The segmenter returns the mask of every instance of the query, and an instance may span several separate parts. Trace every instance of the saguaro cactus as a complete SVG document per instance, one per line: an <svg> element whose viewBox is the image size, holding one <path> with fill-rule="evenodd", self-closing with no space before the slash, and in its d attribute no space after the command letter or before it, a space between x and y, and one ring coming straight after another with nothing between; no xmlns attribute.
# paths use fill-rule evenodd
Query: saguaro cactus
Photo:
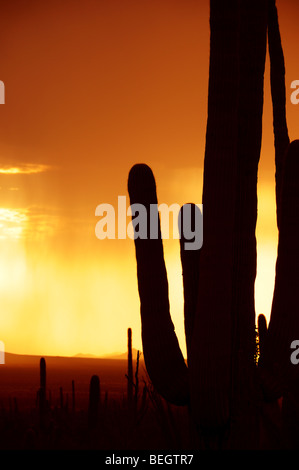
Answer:
<svg viewBox="0 0 299 470"><path fill-rule="evenodd" d="M291 144L284 158L289 143L285 113L284 67L275 0L211 0L210 19L211 32L209 94L203 193L202 200L204 207L204 242L200 253L187 254L181 244L185 307L185 325L188 359L187 367L180 350L169 311L168 284L160 228L158 239L135 239L138 285L141 304L142 336L144 356L147 369L155 388L170 402L176 404L188 404L198 430L208 436L215 435L226 439L231 447L258 447L258 417L261 395L276 382L280 385L270 396L276 398L281 395L292 374L288 357L291 335L299 332L296 291L298 273L294 270L299 260L298 243L299 232L295 215L299 196L297 188L299 173L298 163L299 153L297 142ZM271 319L267 335L261 318L260 325L263 330L262 347L257 379L255 359L255 325L254 286L256 271L257 174L261 147L264 74L268 25L274 124L279 241L275 289ZM148 209L150 204L157 205L156 183L151 169L143 164L137 164L129 172L128 186L131 204L140 203ZM293 282L288 282L287 263L292 267ZM283 366L284 376L277 373L277 364ZM274 342L280 343L273 358ZM287 312L283 312L283 303L288 306ZM148 236L150 233L150 218L148 218Z"/></svg>
<svg viewBox="0 0 299 470"><path fill-rule="evenodd" d="M45 397L46 389L46 362L44 358L42 357L40 360L40 390Z"/></svg>

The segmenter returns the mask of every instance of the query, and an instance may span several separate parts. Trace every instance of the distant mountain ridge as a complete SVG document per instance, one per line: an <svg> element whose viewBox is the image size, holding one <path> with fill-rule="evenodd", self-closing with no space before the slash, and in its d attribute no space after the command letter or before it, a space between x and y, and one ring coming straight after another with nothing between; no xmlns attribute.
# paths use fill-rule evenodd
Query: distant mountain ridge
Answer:
<svg viewBox="0 0 299 470"><path fill-rule="evenodd" d="M107 359L109 358L114 359L127 359L127 352L123 353L119 353L111 354L104 356L103 357ZM136 360L137 358L138 349L132 348L132 356L133 360ZM142 358L142 351L140 351L140 358Z"/></svg>
<svg viewBox="0 0 299 470"><path fill-rule="evenodd" d="M89 354L79 353L77 354L69 357L81 358L79 357L86 358L99 358L102 356L97 356L93 354Z"/></svg>
<svg viewBox="0 0 299 470"><path fill-rule="evenodd" d="M99 356L93 354L87 353L79 353L75 355L71 356L63 356L55 355L55 356L40 354L22 354L7 352L5 352L5 363L16 363L23 362L25 363L34 361L38 361L42 357L49 358L53 358L78 359L82 358L83 359L105 359L126 360L127 358L127 352L121 353L115 353ZM138 350L133 348L132 353L133 361L136 361L137 355ZM142 359L142 353L141 356Z"/></svg>

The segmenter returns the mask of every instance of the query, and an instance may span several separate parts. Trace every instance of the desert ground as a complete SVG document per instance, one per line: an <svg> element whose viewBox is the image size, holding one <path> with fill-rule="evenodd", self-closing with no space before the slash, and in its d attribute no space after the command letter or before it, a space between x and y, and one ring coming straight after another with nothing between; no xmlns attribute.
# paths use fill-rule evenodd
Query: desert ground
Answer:
<svg viewBox="0 0 299 470"><path fill-rule="evenodd" d="M183 449L189 446L187 410L183 408L171 407L152 389L147 376L143 360L139 360L137 396L135 394L136 386L136 364L134 360L134 402L130 405L127 398L127 364L126 355L115 358L63 357L44 356L46 363L46 406L42 413L39 399L40 377L40 356L27 356L5 353L5 364L0 366L0 449L49 449L70 450L77 449L114 450ZM96 415L95 424L91 427L88 420L90 401L90 382L93 375L98 375L100 382L100 400ZM72 380L75 386L73 394Z"/></svg>
<svg viewBox="0 0 299 470"><path fill-rule="evenodd" d="M84 407L88 404L89 386L91 376L95 374L100 377L101 394L108 392L109 396L118 399L126 392L126 379L127 363L125 359L116 359L77 357L66 357L44 356L46 361L47 377L47 392L51 394L51 400L53 404L60 402L60 386L66 399L67 394L71 399L72 387L72 380L75 380L76 400L77 407ZM9 403L9 399L16 398L20 409L25 409L35 404L36 398L36 394L39 388L40 378L39 364L41 356L30 356L5 353L5 364L0 366L0 401L4 406Z"/></svg>

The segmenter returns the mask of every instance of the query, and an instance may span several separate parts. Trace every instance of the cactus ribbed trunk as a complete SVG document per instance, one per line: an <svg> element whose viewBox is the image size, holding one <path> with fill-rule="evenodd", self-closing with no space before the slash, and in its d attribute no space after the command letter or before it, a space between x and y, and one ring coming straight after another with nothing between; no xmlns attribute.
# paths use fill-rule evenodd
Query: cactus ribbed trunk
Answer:
<svg viewBox="0 0 299 470"><path fill-rule="evenodd" d="M204 219L203 236L203 245L200 256L199 287L199 303L195 318L189 365L191 392L191 404L195 420L198 425L214 429L226 425L229 417L229 397L231 374L231 336L232 332L231 319L232 293L232 239L234 219L235 191L237 171L236 159L237 151L238 86L239 80L238 47L238 0L231 2L221 2L211 1L210 24L211 33L210 40L210 67L208 117L204 169L203 196Z"/></svg>
<svg viewBox="0 0 299 470"><path fill-rule="evenodd" d="M221 428L228 424L231 413L248 385L244 369L252 374L254 362L255 340L254 284L256 272L256 247L255 232L257 208L257 172L261 146L264 72L266 47L267 16L266 1L254 0L220 2L212 0L210 18L211 30L209 100L204 171L203 201L204 211L204 241L200 256L199 289L198 308L194 326L190 368L192 407L196 415L196 421L204 428Z"/></svg>
<svg viewBox="0 0 299 470"><path fill-rule="evenodd" d="M264 98L264 78L267 38L267 0L241 0L240 5L240 71L238 127L237 175L234 232L233 239L233 298L232 313L233 331L232 342L233 346L231 406L232 410L232 423L238 416L242 415L242 427L238 423L235 433L235 437L238 446L250 448L257 446L258 409L255 394L255 352L256 348L254 288L256 275L257 257L255 236L257 217L257 180L262 138L262 122Z"/></svg>

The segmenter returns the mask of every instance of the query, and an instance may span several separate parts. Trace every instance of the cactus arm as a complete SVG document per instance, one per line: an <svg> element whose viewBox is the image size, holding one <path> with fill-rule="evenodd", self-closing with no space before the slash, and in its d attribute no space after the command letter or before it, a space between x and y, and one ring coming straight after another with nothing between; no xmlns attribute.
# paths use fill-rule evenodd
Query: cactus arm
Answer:
<svg viewBox="0 0 299 470"><path fill-rule="evenodd" d="M283 178L281 198L281 214L275 284L271 314L266 341L264 358L262 362L263 371L272 376L273 384L272 388L267 387L266 393L271 399L279 398L290 386L298 371L296 367L291 363L290 358L291 351L290 346L292 341L299 338L299 311L298 296L299 274L298 266L299 262L299 216L299 139L290 144L285 156L283 168Z"/></svg>
<svg viewBox="0 0 299 470"><path fill-rule="evenodd" d="M284 210L284 227L282 236L279 240L279 261L277 258L277 281L275 288L273 302L273 315L270 321L271 325L269 338L267 332L267 326L264 325L265 320L261 320L259 327L261 330L261 345L259 365L259 373L261 378L263 390L266 398L271 400L279 397L283 392L282 384L286 381L281 375L281 371L277 370L278 364L274 365L275 363L272 356L274 347L273 337L274 331L278 328L278 324L285 321L283 308L278 315L277 304L280 295L279 280L279 272L281 272L281 260L284 258L283 249L285 233L288 229L286 223L286 208L282 209L286 204L289 196L287 192L288 183L287 179L290 178L289 171L285 172L285 179L283 184L283 164L287 165L284 170L286 171L290 162L289 156L285 156L287 149L290 151L286 114L285 65L280 33L276 4L275 0L270 0L268 6L268 42L270 61L270 72L271 90L273 109L273 124L275 151L275 161L276 201L277 223L279 230L281 223L281 211ZM284 185L284 194L282 197L282 185Z"/></svg>
<svg viewBox="0 0 299 470"><path fill-rule="evenodd" d="M160 394L171 403L178 405L187 405L189 395L188 388L188 370L179 345L170 314L168 291L168 283L163 251L159 220L158 229L158 239L151 239L148 235L147 239L135 238L135 248L137 267L138 288L140 297L142 329L142 336L144 359L148 373L155 387ZM149 236L150 224L150 205L154 206L157 212L157 200L155 179L150 168L142 164L137 164L130 171L128 181L128 189L131 205L137 203L141 204L147 209L148 219L147 229Z"/></svg>
<svg viewBox="0 0 299 470"><path fill-rule="evenodd" d="M286 114L286 99L285 76L285 64L283 51L281 41L277 11L275 0L269 0L268 27L268 39L270 62L270 69L271 91L273 107L273 123L274 135L276 172L275 177L276 181L277 223L279 227L279 216L282 170L283 158L290 142L287 125Z"/></svg>
<svg viewBox="0 0 299 470"><path fill-rule="evenodd" d="M286 294L285 280L282 276L287 276L287 255L293 251L294 259L296 259L296 249L294 245L295 239L288 247L285 240L290 236L296 236L296 227L292 235L291 233L294 220L288 215L288 211L296 209L296 190L294 186L294 180L298 171L296 167L296 143L290 144L286 116L285 65L275 0L270 0L268 12L268 37L270 64L271 91L273 107L273 124L275 151L277 224L279 229L279 244L276 268L276 278L270 323L268 331L264 338L259 364L259 371L265 396L269 400L279 398L285 389L290 371L289 365L284 369L285 373L283 375L281 367L289 362L287 358L290 338L290 334L286 329L296 327L296 306L293 292ZM275 341L280 341L283 338L283 342L277 346L282 356L277 356ZM289 306L283 304L285 297L291 302ZM291 167L296 173L291 175ZM281 225L283 225L282 233L280 233ZM292 272L290 278L294 279ZM295 211L293 215L296 221ZM286 310L291 307L291 311Z"/></svg>

